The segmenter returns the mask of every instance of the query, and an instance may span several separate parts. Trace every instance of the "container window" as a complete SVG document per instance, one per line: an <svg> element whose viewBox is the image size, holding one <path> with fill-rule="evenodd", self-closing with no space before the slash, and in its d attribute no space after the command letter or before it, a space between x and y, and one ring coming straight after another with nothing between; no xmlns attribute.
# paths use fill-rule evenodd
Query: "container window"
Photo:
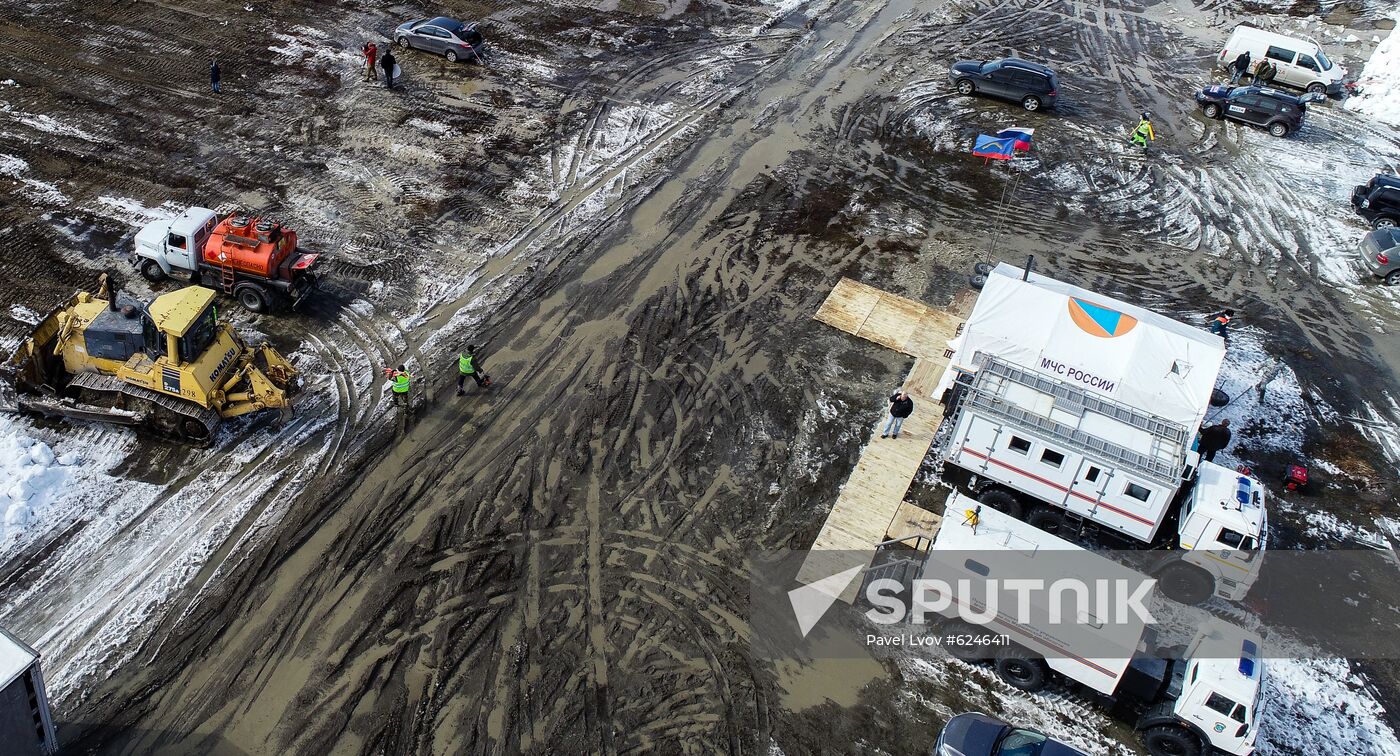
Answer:
<svg viewBox="0 0 1400 756"><path fill-rule="evenodd" d="M1028 454L1032 444L1027 440L1016 436L1012 436L1008 444L1008 448L1012 451L1022 454Z"/></svg>
<svg viewBox="0 0 1400 756"><path fill-rule="evenodd" d="M1064 454L1048 448L1042 451L1041 462L1057 468L1061 466L1065 458Z"/></svg>
<svg viewBox="0 0 1400 756"><path fill-rule="evenodd" d="M1125 485L1124 494L1138 500L1144 502L1148 501L1151 494L1150 490L1135 483L1130 482Z"/></svg>
<svg viewBox="0 0 1400 756"><path fill-rule="evenodd" d="M1085 475L1085 481L1093 482L1097 481L1101 472L1100 468L1091 465Z"/></svg>

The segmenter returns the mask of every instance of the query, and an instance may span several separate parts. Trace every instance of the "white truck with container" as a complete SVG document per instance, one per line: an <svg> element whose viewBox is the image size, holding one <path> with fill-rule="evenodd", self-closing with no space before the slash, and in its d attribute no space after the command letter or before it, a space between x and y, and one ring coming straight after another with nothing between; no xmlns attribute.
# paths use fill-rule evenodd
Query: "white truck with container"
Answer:
<svg viewBox="0 0 1400 756"><path fill-rule="evenodd" d="M1202 460L1196 448L1198 433L1209 410L1226 347L1220 337L1135 306L1002 263L992 270L962 331L950 344L951 360L936 392L945 403L945 417L934 444L948 481L965 486L985 504L1084 545L1160 551L1144 554L1141 568L1159 579L1165 594L1192 605L1213 596L1240 601L1255 580L1266 541L1265 490L1251 476Z"/></svg>
<svg viewBox="0 0 1400 756"><path fill-rule="evenodd" d="M1205 754L1252 755L1259 728L1262 683L1265 672L1258 637L1221 622L1201 631L1177 654L1157 654L1152 647L1155 631L1130 613L1110 627L1092 615L1059 625L1044 605L1027 623L1010 602L1000 602L991 621L974 625L965 621L958 605L977 602L964 596L934 613L936 630L946 638L966 637L967 632L996 639L983 644L944 645L951 654L966 661L991 661L1003 682L1032 693L1056 681L1070 681L1094 693L1090 696L1138 731L1150 756L1201 756ZM953 584L962 579L977 585L1034 575L1052 584L1058 578L1131 574L1121 565L955 493L948 498L943 521L929 547L920 576ZM894 601L886 606L904 608L908 604Z"/></svg>

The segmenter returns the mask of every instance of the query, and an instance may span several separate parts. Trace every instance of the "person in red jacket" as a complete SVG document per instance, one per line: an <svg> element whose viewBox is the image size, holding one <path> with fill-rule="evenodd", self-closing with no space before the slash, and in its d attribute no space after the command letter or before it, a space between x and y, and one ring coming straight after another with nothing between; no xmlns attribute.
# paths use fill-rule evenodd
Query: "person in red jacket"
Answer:
<svg viewBox="0 0 1400 756"><path fill-rule="evenodd" d="M363 48L366 61L366 66L365 81L377 81L376 61L378 52L377 47L373 42L366 42Z"/></svg>

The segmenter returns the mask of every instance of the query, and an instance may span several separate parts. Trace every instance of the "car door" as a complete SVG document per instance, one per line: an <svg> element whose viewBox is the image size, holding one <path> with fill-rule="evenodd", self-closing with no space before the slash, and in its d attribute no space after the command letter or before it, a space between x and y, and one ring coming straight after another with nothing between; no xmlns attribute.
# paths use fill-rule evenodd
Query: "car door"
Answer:
<svg viewBox="0 0 1400 756"><path fill-rule="evenodd" d="M1257 123L1258 115L1256 108L1259 98L1256 94L1243 94L1229 98L1225 107L1225 115L1231 119L1248 123Z"/></svg>
<svg viewBox="0 0 1400 756"><path fill-rule="evenodd" d="M982 68L980 79L979 89L987 94L1006 97L1008 71L1005 67L990 64Z"/></svg>
<svg viewBox="0 0 1400 756"><path fill-rule="evenodd" d="M1298 76L1294 62L1297 55L1295 51L1286 48L1270 45L1266 52L1266 58L1273 62L1277 68L1276 81L1280 83L1298 86L1297 82Z"/></svg>
<svg viewBox="0 0 1400 756"><path fill-rule="evenodd" d="M1321 79L1321 69L1316 60L1310 55L1299 53L1295 62L1295 74L1298 79L1297 87L1304 88L1312 82Z"/></svg>
<svg viewBox="0 0 1400 756"><path fill-rule="evenodd" d="M447 32L435 26L425 26L422 30L424 34L424 49L434 53L440 53L444 51L446 46L446 42Z"/></svg>

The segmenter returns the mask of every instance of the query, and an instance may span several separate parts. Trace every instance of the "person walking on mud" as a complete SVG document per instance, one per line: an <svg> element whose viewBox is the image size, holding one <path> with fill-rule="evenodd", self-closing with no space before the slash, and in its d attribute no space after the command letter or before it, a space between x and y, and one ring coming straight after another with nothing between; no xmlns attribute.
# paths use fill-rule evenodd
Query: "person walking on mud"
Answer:
<svg viewBox="0 0 1400 756"><path fill-rule="evenodd" d="M1224 309L1207 317L1210 322L1209 329L1211 333L1220 336L1228 341L1228 326L1232 319L1234 314L1233 309Z"/></svg>
<svg viewBox="0 0 1400 756"><path fill-rule="evenodd" d="M1247 49L1234 59L1233 70L1230 82L1232 86L1238 84L1244 76L1250 72L1251 56Z"/></svg>
<svg viewBox="0 0 1400 756"><path fill-rule="evenodd" d="M211 61L209 72L211 89L216 94L221 93L221 73L219 65L216 59Z"/></svg>
<svg viewBox="0 0 1400 756"><path fill-rule="evenodd" d="M889 397L889 419L881 436L882 439L891 437L897 439L905 420L911 415L915 405L905 390L901 389Z"/></svg>
<svg viewBox="0 0 1400 756"><path fill-rule="evenodd" d="M1147 148L1149 141L1155 141L1155 131L1150 120L1148 113L1144 111L1141 115L1141 119L1139 123L1132 133L1130 138L1132 143L1140 147L1145 152Z"/></svg>
<svg viewBox="0 0 1400 756"><path fill-rule="evenodd" d="M1217 453L1224 450L1230 443L1232 434L1229 428L1230 422L1228 418L1215 425L1208 426L1201 429L1200 434L1199 450L1204 460L1213 461Z"/></svg>
<svg viewBox="0 0 1400 756"><path fill-rule="evenodd" d="M478 348L474 345L468 345L465 352L459 352L458 360L459 374L457 380L457 396L465 396L464 382L469 375L475 382L478 387L490 387L490 375L485 374L481 359L476 354Z"/></svg>
<svg viewBox="0 0 1400 756"><path fill-rule="evenodd" d="M413 377L406 369L405 365L399 365L398 368L391 373L393 399L397 403L407 406L411 387L411 381Z"/></svg>
<svg viewBox="0 0 1400 756"><path fill-rule="evenodd" d="M376 67L378 53L376 44L371 41L367 41L363 48L363 53L365 57L365 81L377 82L378 78Z"/></svg>
<svg viewBox="0 0 1400 756"><path fill-rule="evenodd" d="M396 64L396 60L391 49L388 49L380 60L381 65L384 71L386 79L386 87L392 91L394 82L394 71Z"/></svg>

